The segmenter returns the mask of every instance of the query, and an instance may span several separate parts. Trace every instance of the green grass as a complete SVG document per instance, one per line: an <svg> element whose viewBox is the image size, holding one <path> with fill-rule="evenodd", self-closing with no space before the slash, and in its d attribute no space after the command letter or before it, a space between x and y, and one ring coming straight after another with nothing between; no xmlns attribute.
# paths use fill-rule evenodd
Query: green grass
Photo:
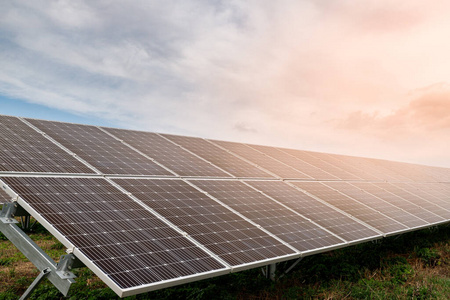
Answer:
<svg viewBox="0 0 450 300"><path fill-rule="evenodd" d="M442 226L431 230L423 230L385 239L376 243L366 243L304 258L289 274L275 282L265 279L259 268L174 287L126 298L127 299L342 299L450 299L450 227ZM37 275L39 271L20 254L11 243L0 236L0 299L15 299L22 294ZM69 294L69 299L118 299L117 295L107 287L86 267L75 271L78 277ZM58 260L60 255L64 254L65 247L38 225L30 235L53 259ZM47 281L43 281L29 299L63 299L62 295ZM279 264L278 271L289 266L290 262Z"/></svg>

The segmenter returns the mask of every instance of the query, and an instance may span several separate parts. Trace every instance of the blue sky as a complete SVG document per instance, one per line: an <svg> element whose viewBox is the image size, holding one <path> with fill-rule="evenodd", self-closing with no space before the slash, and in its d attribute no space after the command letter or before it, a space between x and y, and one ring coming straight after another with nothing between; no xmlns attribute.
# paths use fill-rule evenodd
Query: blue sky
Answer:
<svg viewBox="0 0 450 300"><path fill-rule="evenodd" d="M450 21L446 13L450 8L448 1L433 1L433 5L420 1L379 0L355 1L346 0L312 1L279 0L217 1L200 0L176 1L34 1L0 1L0 113L20 116L196 136L317 151L374 157L444 166L450 166L450 68L448 64Z"/></svg>

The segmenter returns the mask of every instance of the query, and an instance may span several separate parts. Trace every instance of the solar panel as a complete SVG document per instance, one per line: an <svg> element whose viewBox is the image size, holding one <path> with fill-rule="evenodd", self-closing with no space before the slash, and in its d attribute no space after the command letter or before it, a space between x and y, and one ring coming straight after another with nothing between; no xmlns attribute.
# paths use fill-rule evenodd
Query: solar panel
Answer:
<svg viewBox="0 0 450 300"><path fill-rule="evenodd" d="M318 153L308 152L309 154L342 170L354 175L364 180L373 180L378 181L383 179L383 176L378 176L360 164L359 165L353 156L351 159L352 163L349 163L342 159L343 156L324 153Z"/></svg>
<svg viewBox="0 0 450 300"><path fill-rule="evenodd" d="M225 142L221 141L211 140L215 144L216 144L259 166L282 178L293 178L306 179L310 178L310 177L285 164L246 145L241 143Z"/></svg>
<svg viewBox="0 0 450 300"><path fill-rule="evenodd" d="M198 138L170 135L163 134L163 136L206 160L237 177L269 178L273 176L244 161L222 149L205 140Z"/></svg>
<svg viewBox="0 0 450 300"><path fill-rule="evenodd" d="M78 257L115 291L136 293L140 290L148 290L154 284L178 278L199 275L206 272L225 270L224 266L185 237L105 180L98 178L90 178L2 177L1 179L24 200L25 207L29 206L34 213L47 228L53 231L58 238L69 249L76 248Z"/></svg>
<svg viewBox="0 0 450 300"><path fill-rule="evenodd" d="M346 183L332 182L323 183L315 182L293 182L292 184L332 205L340 209L371 226L386 234L390 232L394 232L409 228L400 224L396 221L381 213L377 209L380 203L375 203L375 205L371 205L362 201L358 201L354 199L363 200L366 195L362 194L357 195L349 193L350 185Z"/></svg>
<svg viewBox="0 0 450 300"><path fill-rule="evenodd" d="M344 194L357 200L363 204L377 211L391 219L396 221L404 226L399 230L403 230L405 226L410 229L417 228L421 226L425 226L427 223L423 220L400 208L391 203L385 199L379 197L368 192L356 183L352 182L351 184L347 183L345 188L339 186L339 191ZM387 232L391 233L396 231L397 223L392 223L395 227L388 227ZM326 184L331 186L339 184L330 182ZM388 222L386 219L386 225Z"/></svg>
<svg viewBox="0 0 450 300"><path fill-rule="evenodd" d="M57 146L41 134L27 125L16 117L0 116L0 143L1 147L0 152L0 172L34 172L69 173L93 173L95 172Z"/></svg>
<svg viewBox="0 0 450 300"><path fill-rule="evenodd" d="M187 233L234 268L238 266L257 262L296 253L292 250L263 231L226 208L182 180L144 179L114 179L114 181L137 198Z"/></svg>
<svg viewBox="0 0 450 300"><path fill-rule="evenodd" d="M91 126L38 120L26 119L32 124L50 136L65 147L105 174L136 175L152 175L156 176L175 175L112 137L95 126Z"/></svg>
<svg viewBox="0 0 450 300"><path fill-rule="evenodd" d="M450 169L346 156L137 131L0 116L0 202L15 201L54 235L77 258L90 268L120 296L127 296L165 287L283 261L400 233L445 223L450 220ZM9 230L14 207L9 204L0 217L0 231Z"/></svg>
<svg viewBox="0 0 450 300"><path fill-rule="evenodd" d="M402 198L391 193L384 188L385 186L387 187L385 183L354 183L359 187L363 188L364 190L378 197L383 199L405 211L408 212L430 224L441 222L442 218L417 205L413 203L408 199Z"/></svg>
<svg viewBox="0 0 450 300"><path fill-rule="evenodd" d="M236 211L300 251L305 252L338 245L345 243L342 239L327 231L306 219L295 212L283 206L243 183L238 181L220 180L191 180L193 184Z"/></svg>
<svg viewBox="0 0 450 300"><path fill-rule="evenodd" d="M180 176L192 176L227 177L231 176L211 164L180 147L176 146L170 141L155 133L127 130L108 128L102 128L141 152L157 161Z"/></svg>
<svg viewBox="0 0 450 300"><path fill-rule="evenodd" d="M326 172L341 180L361 180L361 178L339 168L329 163L322 160L309 152L305 151L296 150L290 149L283 149L283 151L305 162L322 170L326 170Z"/></svg>
<svg viewBox="0 0 450 300"><path fill-rule="evenodd" d="M281 181L247 181L245 182L294 210L300 214L337 235L348 242L360 241L366 239L372 239L380 236L380 234L356 220L337 210L336 208L319 201L315 199L295 188Z"/></svg>
<svg viewBox="0 0 450 300"><path fill-rule="evenodd" d="M443 206L438 205L438 204L425 198L421 197L416 194L411 193L411 190L406 190L402 188L396 184L384 183L374 183L378 186L389 192L414 204L440 217L436 221L442 221L446 219L450 219L450 210L448 210Z"/></svg>
<svg viewBox="0 0 450 300"><path fill-rule="evenodd" d="M11 197L2 189L0 189L0 206L3 203L10 202Z"/></svg>
<svg viewBox="0 0 450 300"><path fill-rule="evenodd" d="M305 174L311 178L319 180L324 180L337 179L337 177L330 174L323 170L305 162L283 151L284 149L265 146L249 145L251 147L279 161L284 163L297 170Z"/></svg>

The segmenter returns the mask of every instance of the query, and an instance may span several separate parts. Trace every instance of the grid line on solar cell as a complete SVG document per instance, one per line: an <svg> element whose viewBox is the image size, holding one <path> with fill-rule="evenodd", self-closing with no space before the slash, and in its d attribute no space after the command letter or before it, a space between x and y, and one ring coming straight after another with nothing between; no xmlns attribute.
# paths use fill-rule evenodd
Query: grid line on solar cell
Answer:
<svg viewBox="0 0 450 300"><path fill-rule="evenodd" d="M60 148L40 133L36 131L20 119L15 117L0 116L0 143L1 147L0 152L0 172L33 172L66 173L91 174L95 172L94 171Z"/></svg>
<svg viewBox="0 0 450 300"><path fill-rule="evenodd" d="M245 144L239 143L218 141L216 140L208 140L211 142L229 151L262 168L281 178L299 178L308 179L309 177L300 172L293 168L257 150L252 148Z"/></svg>
<svg viewBox="0 0 450 300"><path fill-rule="evenodd" d="M434 203L425 198L419 196L419 195L411 193L411 190L407 190L403 189L395 184L387 183L377 184L376 185L399 197L405 199L414 204L425 209L430 212L440 217L442 222L445 219L450 219L450 211L443 207L438 205L438 203Z"/></svg>
<svg viewBox="0 0 450 300"><path fill-rule="evenodd" d="M310 194L334 206L364 223L384 233L384 234L402 229L406 229L405 227L379 213L379 211L375 210L371 207L361 203L358 201L342 192L344 186L335 189L329 186L335 187L334 183L306 182L292 182L292 184L300 188Z"/></svg>
<svg viewBox="0 0 450 300"><path fill-rule="evenodd" d="M296 213L274 201L256 190L240 181L222 180L188 180L193 184L210 195L237 212L283 241L302 252L317 250L317 249L330 247L345 243L339 238L328 232Z"/></svg>
<svg viewBox="0 0 450 300"><path fill-rule="evenodd" d="M442 218L415 204L408 200L395 195L383 188L384 184L376 183L378 184L368 183L356 183L356 185L360 186L366 191L378 197L388 201L388 202L421 219L430 224L441 222Z"/></svg>
<svg viewBox="0 0 450 300"><path fill-rule="evenodd" d="M277 160L286 164L300 172L301 172L313 179L322 180L331 180L338 178L328 173L323 170L318 168L283 151L284 149L265 146L253 145L249 145L250 147L255 149Z"/></svg>
<svg viewBox="0 0 450 300"><path fill-rule="evenodd" d="M285 152L321 170L332 175L337 178L343 180L361 180L361 178L343 170L330 163L324 161L319 158L310 153L312 152L290 149L281 149Z"/></svg>
<svg viewBox="0 0 450 300"><path fill-rule="evenodd" d="M278 257L295 253L293 251L253 225L218 203L183 180L143 179L114 179L113 181L168 220L229 264L234 266L252 263L259 261Z"/></svg>
<svg viewBox="0 0 450 300"><path fill-rule="evenodd" d="M160 176L175 175L165 169L112 137L95 126L83 125L28 119L27 119L28 122L47 134L72 152L79 156L88 163L93 166L101 172L105 174L138 175Z"/></svg>
<svg viewBox="0 0 450 300"><path fill-rule="evenodd" d="M198 157L183 149L169 140L155 133L109 128L100 128L102 129L128 144L177 174L181 176L205 176L226 177L230 177L230 175L222 171L208 162Z"/></svg>
<svg viewBox="0 0 450 300"><path fill-rule="evenodd" d="M275 181L247 181L245 182L294 210L303 216L309 219L345 240L349 242L371 238L381 235L377 232L344 214L334 207L325 202L326 204L306 194L295 187L290 185L285 182Z"/></svg>
<svg viewBox="0 0 450 300"><path fill-rule="evenodd" d="M271 175L239 158L203 139L198 138L170 135L162 134L162 136L172 141L182 147L194 153L205 160L237 177L268 178L274 178Z"/></svg>
<svg viewBox="0 0 450 300"><path fill-rule="evenodd" d="M43 218L51 226L71 243L85 256L104 274L118 286L123 289L156 282L165 279L175 279L180 277L193 275L205 272L205 266L209 266L207 271L223 269L223 265L134 201L126 195L103 179L97 178L1 177L1 179ZM153 273L135 279L130 273L137 272L147 272L150 268ZM175 267L166 269L165 274L159 274L156 270L170 264ZM107 210L100 210L97 205L109 207ZM129 224L126 228L114 224ZM149 256L153 259L141 259L145 256ZM47 204L47 208L41 208L43 204ZM182 253L184 260L179 259Z"/></svg>

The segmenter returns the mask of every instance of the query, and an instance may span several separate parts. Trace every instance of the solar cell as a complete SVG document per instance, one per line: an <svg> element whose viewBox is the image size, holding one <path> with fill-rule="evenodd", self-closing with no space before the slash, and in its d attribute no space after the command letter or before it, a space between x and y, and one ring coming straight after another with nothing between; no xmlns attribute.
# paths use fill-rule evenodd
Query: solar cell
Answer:
<svg viewBox="0 0 450 300"><path fill-rule="evenodd" d="M316 182L292 182L292 184L298 187L349 214L382 232L385 234L409 228L400 224L387 216L382 214L376 209L379 205L370 205L359 200L363 199L366 195L362 194L357 195L350 193L351 186L345 183L333 182L322 183Z"/></svg>
<svg viewBox="0 0 450 300"><path fill-rule="evenodd" d="M144 156L135 151L96 127L92 126L28 119L26 120L50 136L62 145L105 174L136 175L164 176L173 174Z"/></svg>
<svg viewBox="0 0 450 300"><path fill-rule="evenodd" d="M380 234L357 221L342 213L335 208L325 204L315 199L293 187L281 181L247 181L245 182L294 210L309 219L337 235L348 242L359 241L364 239L368 239L380 236Z"/></svg>
<svg viewBox="0 0 450 300"><path fill-rule="evenodd" d="M0 116L0 172L36 172L69 173L95 173L95 172L59 147L16 117Z"/></svg>
<svg viewBox="0 0 450 300"><path fill-rule="evenodd" d="M191 180L193 184L214 197L263 228L302 252L313 251L323 248L331 247L345 243L344 241L331 233L321 228L295 212L276 202L257 191L240 181L222 180Z"/></svg>
<svg viewBox="0 0 450 300"><path fill-rule="evenodd" d="M159 135L155 133L129 130L106 128L102 128L141 152L157 161L180 176L188 176L229 177L231 176L211 164L192 154Z"/></svg>
<svg viewBox="0 0 450 300"><path fill-rule="evenodd" d="M116 183L184 231L226 262L234 267L291 254L295 254L295 252L252 224L218 203L182 180L146 179L113 179Z"/></svg>
<svg viewBox="0 0 450 300"><path fill-rule="evenodd" d="M244 144L240 143L218 141L216 140L211 140L214 144L218 144L220 146L257 165L282 178L293 178L306 179L310 178L310 177L283 163Z"/></svg>
<svg viewBox="0 0 450 300"><path fill-rule="evenodd" d="M203 139L197 138L162 134L163 136L206 160L237 177L269 178L274 177L266 172L244 161L222 149Z"/></svg>
<svg viewBox="0 0 450 300"><path fill-rule="evenodd" d="M361 180L361 178L339 168L332 164L322 160L314 155L310 152L298 150L288 149L283 149L281 150L295 157L300 160L301 160L322 170L326 170L326 172L341 180Z"/></svg>
<svg viewBox="0 0 450 300"><path fill-rule="evenodd" d="M410 214L421 220L426 224L435 223L441 221L440 217L414 204L407 200L397 196L391 193L386 190L381 186L370 183L352 183L352 184L377 197L384 200Z"/></svg>
<svg viewBox="0 0 450 300"><path fill-rule="evenodd" d="M134 294L143 289L148 289L153 283L160 284L164 281L197 275L207 272L223 270L225 267L204 251L112 185L102 178L88 178L5 177L0 178L25 201L21 205L28 206L34 211L33 215L42 217L42 224L57 235L62 242L68 247L74 246L77 252L77 256L111 287L122 292L128 289L135 289Z"/></svg>
<svg viewBox="0 0 450 300"><path fill-rule="evenodd" d="M450 210L450 203L448 193L441 193L431 186L433 184L427 183L428 184L420 183L395 183L395 185L399 187L412 193L417 196L427 200L440 206L447 210Z"/></svg>

